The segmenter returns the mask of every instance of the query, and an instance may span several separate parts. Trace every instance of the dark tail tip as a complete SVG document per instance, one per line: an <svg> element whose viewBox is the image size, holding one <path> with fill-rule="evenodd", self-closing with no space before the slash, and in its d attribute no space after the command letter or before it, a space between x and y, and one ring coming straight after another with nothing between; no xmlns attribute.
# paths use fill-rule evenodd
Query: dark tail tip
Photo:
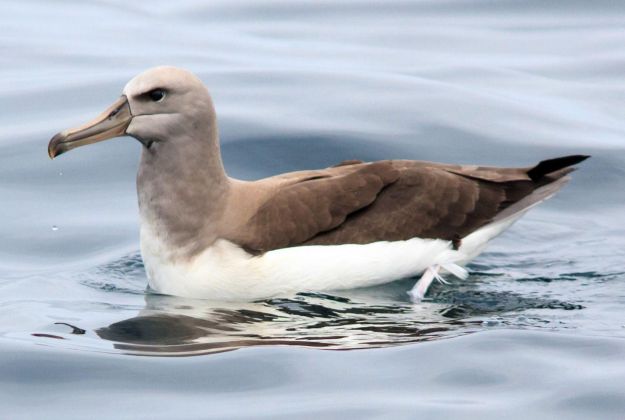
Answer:
<svg viewBox="0 0 625 420"><path fill-rule="evenodd" d="M546 175L559 170L579 163L589 158L589 155L571 155L567 156L545 160L540 162L534 167L528 170L527 174L533 181L537 181Z"/></svg>

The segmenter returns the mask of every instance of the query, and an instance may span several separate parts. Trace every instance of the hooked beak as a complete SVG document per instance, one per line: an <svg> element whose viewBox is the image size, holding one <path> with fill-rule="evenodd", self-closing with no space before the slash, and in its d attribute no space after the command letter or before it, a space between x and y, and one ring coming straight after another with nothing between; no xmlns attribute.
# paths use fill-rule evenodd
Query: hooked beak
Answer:
<svg viewBox="0 0 625 420"><path fill-rule="evenodd" d="M63 153L75 148L112 138L124 135L131 121L132 116L126 95L122 95L118 100L97 117L93 120L79 127L69 129L55 135L51 140L48 147L48 153L51 159Z"/></svg>

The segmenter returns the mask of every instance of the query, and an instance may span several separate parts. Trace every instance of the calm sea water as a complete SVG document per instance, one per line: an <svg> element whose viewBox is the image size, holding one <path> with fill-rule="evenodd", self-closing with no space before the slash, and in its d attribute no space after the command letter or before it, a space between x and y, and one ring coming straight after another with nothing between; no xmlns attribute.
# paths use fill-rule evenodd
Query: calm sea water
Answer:
<svg viewBox="0 0 625 420"><path fill-rule="evenodd" d="M421 1L269 2L251 1L4 1L0 8L0 418L303 418L531 418L622 418L625 408L625 15L625 3L609 1ZM193 69L209 86L218 109L226 167L231 175L251 179L289 170L324 167L345 159L404 158L497 165L529 165L543 158L572 153L591 154L564 191L516 224L471 265L470 279L435 286L422 304L411 305L406 294L414 279L375 288L325 294L304 294L248 304L219 303L146 294L146 277L138 251L138 223L134 179L140 148L135 140L124 138L80 149L51 162L46 155L47 142L55 132L88 120L116 99L128 78L158 63Z"/></svg>

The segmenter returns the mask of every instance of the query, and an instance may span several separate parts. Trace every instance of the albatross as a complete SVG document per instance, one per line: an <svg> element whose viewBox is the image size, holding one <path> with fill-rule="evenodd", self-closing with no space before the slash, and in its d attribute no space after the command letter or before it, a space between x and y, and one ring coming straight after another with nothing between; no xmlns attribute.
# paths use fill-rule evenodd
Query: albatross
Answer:
<svg viewBox="0 0 625 420"><path fill-rule="evenodd" d="M198 77L181 68L162 66L146 70L127 83L120 98L93 121L55 134L48 146L50 159L77 147L124 135L135 138L143 145L137 177L137 189L140 218L140 247L150 288L158 293L187 297L223 300L253 300L305 291L314 292L365 287L422 275L409 294L415 299L423 298L433 280L446 281L442 275L468 276L463 266L481 252L488 243L534 206L554 195L569 179L568 174L588 156L576 155L544 160L531 167L509 168L458 165L409 160L346 161L329 168L286 173L255 181L240 180L227 176L221 158L216 114L209 92Z"/></svg>

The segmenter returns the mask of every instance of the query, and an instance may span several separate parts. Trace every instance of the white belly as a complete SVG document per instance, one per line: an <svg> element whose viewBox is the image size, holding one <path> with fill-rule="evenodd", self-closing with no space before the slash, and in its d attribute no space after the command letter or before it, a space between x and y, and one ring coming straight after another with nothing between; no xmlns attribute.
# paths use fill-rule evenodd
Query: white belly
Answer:
<svg viewBox="0 0 625 420"><path fill-rule="evenodd" d="M163 244L152 235L148 235L142 230L141 248L150 287L159 293L187 297L221 300L253 300L304 291L322 291L370 286L416 275L432 264L441 263L453 258L455 251L449 251L449 242L441 240L424 240L416 238L407 241L381 242L364 245L306 246L280 249L257 256L253 256L231 242L221 239L200 254L190 260L173 261L168 258Z"/></svg>
<svg viewBox="0 0 625 420"><path fill-rule="evenodd" d="M520 215L485 227L464 238L459 251L451 250L451 242L443 240L414 238L406 241L380 242L363 245L350 244L326 246L303 246L274 250L258 256L251 255L235 244L220 238L210 247L191 259L174 258L175 250L170 250L146 222L141 225L141 251L151 288L157 292L170 295L203 299L248 301L306 291L323 291L372 286L418 275L430 266L450 264L465 264L480 253L488 241L508 228Z"/></svg>

